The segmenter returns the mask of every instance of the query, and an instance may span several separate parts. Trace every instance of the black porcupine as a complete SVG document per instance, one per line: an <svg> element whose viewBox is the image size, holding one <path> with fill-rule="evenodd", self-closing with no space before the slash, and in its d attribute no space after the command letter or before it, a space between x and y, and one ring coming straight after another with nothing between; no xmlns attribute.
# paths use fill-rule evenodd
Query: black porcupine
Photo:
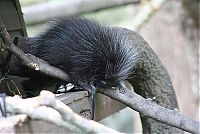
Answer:
<svg viewBox="0 0 200 134"><path fill-rule="evenodd" d="M59 68L65 71L70 77L70 82L87 90L93 93L95 89L94 87L114 86L119 83L119 81L127 79L130 73L132 72L136 62L133 62L137 54L135 51L136 50L123 34L117 31L116 28L107 27L94 21L78 17L70 17L72 18L59 19L55 21L49 29L39 36L31 39L27 45L31 45L25 49L25 53L30 53L46 61L50 64ZM25 89L30 91L34 90L36 85L37 87L40 82L39 87L46 86L41 80L47 81L47 78L39 74L35 73L36 74L31 73L31 80L27 81L23 83Z"/></svg>
<svg viewBox="0 0 200 134"><path fill-rule="evenodd" d="M178 108L178 105L176 97L169 75L167 71L159 59L144 39L139 35L131 30L113 27L107 27L93 21L81 18L73 18L60 19L55 22L49 29L38 37L23 39L21 43L19 39L19 44L25 53L30 53L48 62L52 65L62 69L71 77L71 83L88 90L93 93L95 93L95 87L106 87L117 86L120 81L127 79L133 85L135 92L146 98L157 98L153 101L164 107L171 109ZM58 81L38 73L21 65L19 61L16 58L11 61L11 67L9 73L10 74L25 76L30 77L31 79L23 82L24 89L28 90L37 94L44 87L50 85ZM181 132L175 128L142 115L141 118L144 133L177 133Z"/></svg>

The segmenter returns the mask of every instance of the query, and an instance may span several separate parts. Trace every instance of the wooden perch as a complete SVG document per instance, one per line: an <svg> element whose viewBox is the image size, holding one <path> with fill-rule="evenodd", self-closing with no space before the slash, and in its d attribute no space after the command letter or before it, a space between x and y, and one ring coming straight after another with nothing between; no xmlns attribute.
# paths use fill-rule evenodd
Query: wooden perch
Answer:
<svg viewBox="0 0 200 134"><path fill-rule="evenodd" d="M41 91L40 96L26 99L22 99L18 96L11 97L7 97L6 100L7 111L13 114L17 113L26 114L33 119L40 119L51 122L59 126L65 127L66 128L73 132L77 131L76 127L80 129L79 131L83 133L98 133L102 132L115 133L120 133L99 123L92 120L85 119L79 115L75 113L66 105L62 102L56 98L54 94L48 91Z"/></svg>

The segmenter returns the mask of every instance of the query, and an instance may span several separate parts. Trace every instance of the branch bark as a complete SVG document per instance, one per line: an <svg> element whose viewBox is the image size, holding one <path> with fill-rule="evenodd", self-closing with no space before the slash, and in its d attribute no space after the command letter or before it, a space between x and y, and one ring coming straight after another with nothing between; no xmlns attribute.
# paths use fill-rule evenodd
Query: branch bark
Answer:
<svg viewBox="0 0 200 134"><path fill-rule="evenodd" d="M195 121L181 114L180 113L177 109L171 110L168 109L160 106L158 105L150 99L145 99L139 95L134 92L130 91L125 85L121 87L114 90L112 89L99 89L98 92L105 95L126 105L134 110L139 112L143 116L147 116L160 122L162 122L180 129L184 130L188 132L195 133L197 134L199 131L200 126L200 122Z"/></svg>

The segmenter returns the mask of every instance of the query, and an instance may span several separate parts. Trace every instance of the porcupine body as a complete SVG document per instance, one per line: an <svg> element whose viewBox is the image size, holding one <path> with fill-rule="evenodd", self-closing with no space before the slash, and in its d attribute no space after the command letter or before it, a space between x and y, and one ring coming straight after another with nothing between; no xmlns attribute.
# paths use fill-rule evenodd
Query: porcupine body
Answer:
<svg viewBox="0 0 200 134"><path fill-rule="evenodd" d="M29 40L29 45L28 49L24 49L25 53L30 53L46 61L50 64L59 68L65 71L69 76L71 81L70 82L77 86L81 87L91 92L94 92L94 87L115 86L117 85L119 81L127 79L132 71L134 67L134 60L137 55L134 49L132 44L126 39L124 35L117 31L116 28L107 27L94 21L81 18L80 17L76 18L72 17L72 18L61 19L57 20L52 24L50 28L40 35ZM47 77L37 73L29 73L32 71L25 71L25 73L31 74L31 79L23 83L24 89L31 91L36 89L41 90L46 85L45 81L52 83L53 79L49 78L49 81L47 81Z"/></svg>
<svg viewBox="0 0 200 134"><path fill-rule="evenodd" d="M55 22L49 29L38 37L23 39L23 43L22 48L25 53L30 53L65 71L70 77L71 83L82 88L94 93L96 87L107 87L118 86L118 82L128 79L131 84L133 85L135 92L146 98L156 97L155 102L164 107L171 109L178 108L178 104L171 81L166 69L144 39L139 35L131 30L113 27L107 27L93 21L80 18L72 18L60 19ZM37 93L49 84L51 85L59 81L43 75L20 65L20 62L16 60L11 60L10 74L20 75L30 77L31 79L22 83L25 90L33 91ZM175 133L180 132L177 129L165 124L159 122L142 115L141 117L144 133L158 133L162 132L167 133Z"/></svg>

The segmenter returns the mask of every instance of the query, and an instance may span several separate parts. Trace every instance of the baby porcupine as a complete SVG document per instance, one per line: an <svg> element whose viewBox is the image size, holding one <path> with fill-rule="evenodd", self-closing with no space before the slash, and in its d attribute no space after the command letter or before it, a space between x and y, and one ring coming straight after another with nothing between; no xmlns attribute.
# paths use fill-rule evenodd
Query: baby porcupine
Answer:
<svg viewBox="0 0 200 134"><path fill-rule="evenodd" d="M50 28L39 36L38 37L30 38L28 46L29 46L25 51L25 53L30 53L46 61L50 64L59 68L65 71L69 76L71 81L70 82L77 86L81 87L86 90L93 94L95 91L96 87L108 87L117 86L119 82L128 78L134 67L134 60L137 55L134 48L125 35L121 33L115 28L105 26L94 21L78 17L69 17L71 18L59 19L52 24ZM46 85L40 81L44 78L44 82L48 78L36 73L35 72L34 76L32 72L32 78L28 81L23 82L24 89L31 91L37 89L33 86L44 86Z"/></svg>

